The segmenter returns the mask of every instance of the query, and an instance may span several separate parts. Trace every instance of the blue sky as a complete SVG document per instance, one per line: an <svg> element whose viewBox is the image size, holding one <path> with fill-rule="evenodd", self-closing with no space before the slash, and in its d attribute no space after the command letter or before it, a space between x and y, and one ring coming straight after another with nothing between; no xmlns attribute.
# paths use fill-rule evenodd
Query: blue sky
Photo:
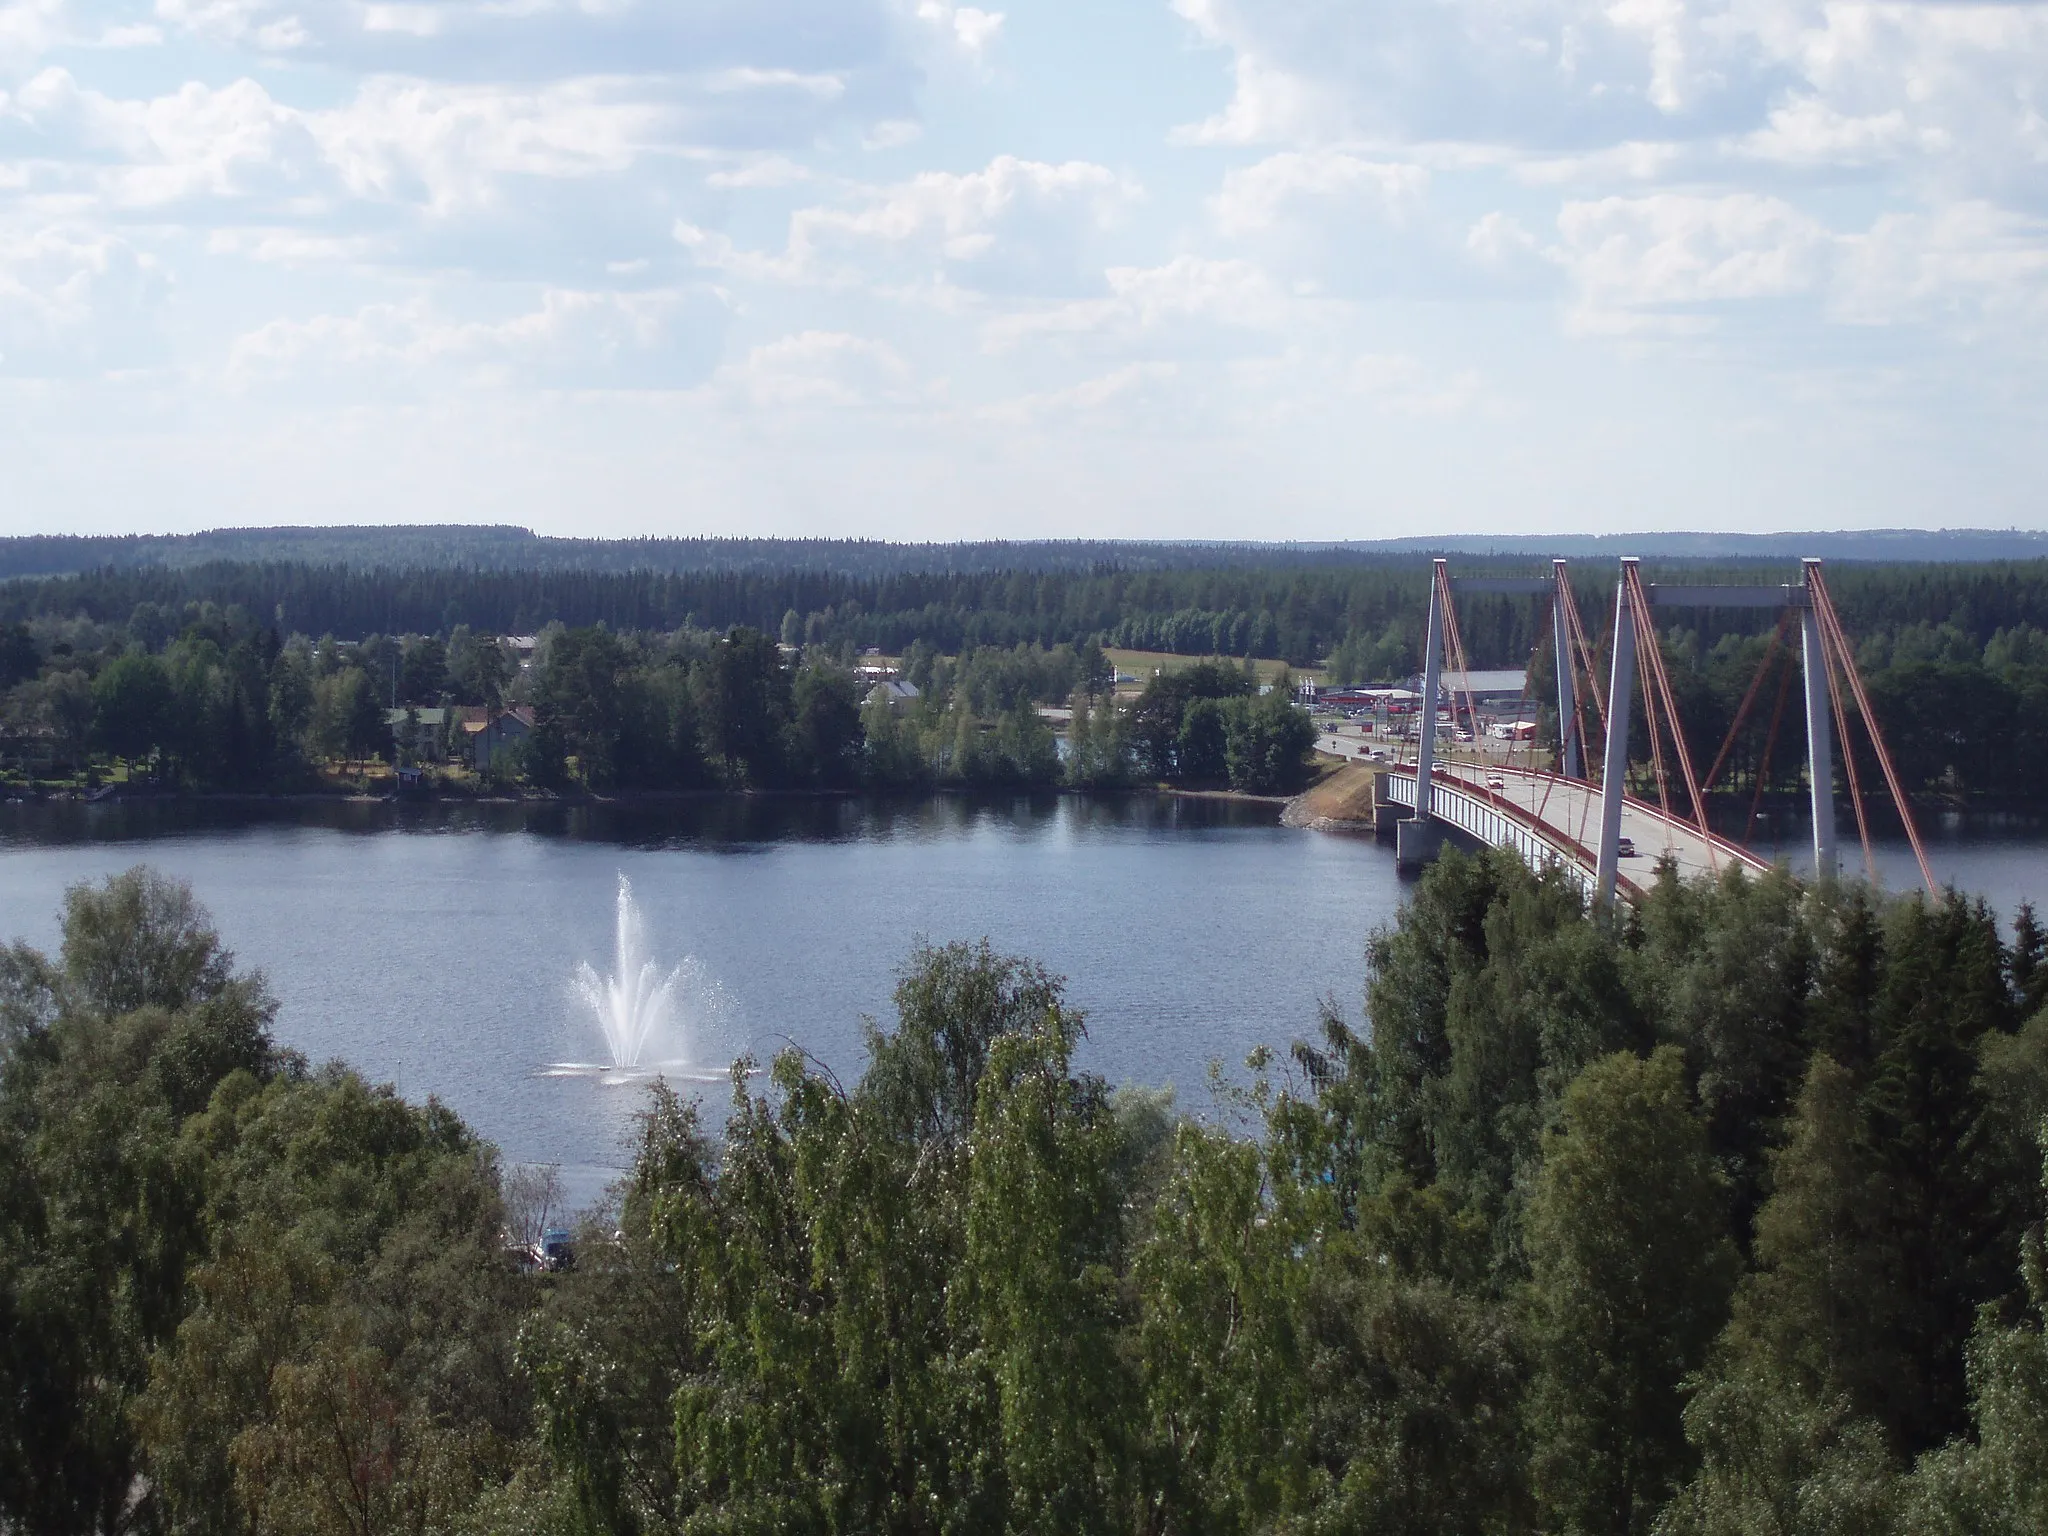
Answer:
<svg viewBox="0 0 2048 1536"><path fill-rule="evenodd" d="M2048 5L1787 0L988 0L0 0L0 532L162 530L276 522L513 521L550 533L1332 538L1529 530L2048 525Z"/></svg>

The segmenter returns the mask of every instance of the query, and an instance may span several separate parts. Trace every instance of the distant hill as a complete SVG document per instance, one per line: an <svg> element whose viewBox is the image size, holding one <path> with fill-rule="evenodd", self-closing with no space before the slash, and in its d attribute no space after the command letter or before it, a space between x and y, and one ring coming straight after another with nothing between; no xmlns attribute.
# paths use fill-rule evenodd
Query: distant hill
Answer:
<svg viewBox="0 0 2048 1536"><path fill-rule="evenodd" d="M1480 535L1425 539L1275 543L1186 541L1046 540L921 543L820 539L581 539L544 537L517 526L425 525L221 529L187 535L35 536L0 538L0 578L58 575L101 569L183 568L220 562L344 566L360 569L461 569L518 571L813 573L858 576L1084 571L1112 567L1135 571L1405 563L1440 553L1530 558L1608 558L1628 554L1660 559L1781 560L1814 554L1834 561L1969 562L2048 558L2048 533L2011 530L1881 530L1831 533L1747 534L1703 533Z"/></svg>
<svg viewBox="0 0 2048 1536"><path fill-rule="evenodd" d="M1964 529L1960 530L1883 529L1854 531L1753 534L1690 532L1607 535L1498 535L1382 541L1369 547L1391 553L1465 553L1504 556L1567 558L1638 556L1666 559L1793 559L1812 555L1835 561L1909 562L1975 562L2048 558L2048 531Z"/></svg>

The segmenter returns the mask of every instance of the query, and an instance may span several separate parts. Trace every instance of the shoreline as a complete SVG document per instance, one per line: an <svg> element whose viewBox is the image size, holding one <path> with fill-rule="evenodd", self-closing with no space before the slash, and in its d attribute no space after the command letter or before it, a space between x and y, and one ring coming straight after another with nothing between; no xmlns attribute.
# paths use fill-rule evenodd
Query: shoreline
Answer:
<svg viewBox="0 0 2048 1536"><path fill-rule="evenodd" d="M1297 797L1215 789L1191 789L1162 784L1139 784L1118 788L1090 789L1057 786L951 785L893 789L774 788L629 790L606 793L535 791L520 793L467 794L428 790L347 791L343 790L211 790L155 789L131 792L121 785L118 793L9 793L0 804L54 806L119 805L252 805L621 806L699 803L703 802L885 800L909 801L982 797L1073 798L1092 801L1108 801L1139 796L1285 806Z"/></svg>

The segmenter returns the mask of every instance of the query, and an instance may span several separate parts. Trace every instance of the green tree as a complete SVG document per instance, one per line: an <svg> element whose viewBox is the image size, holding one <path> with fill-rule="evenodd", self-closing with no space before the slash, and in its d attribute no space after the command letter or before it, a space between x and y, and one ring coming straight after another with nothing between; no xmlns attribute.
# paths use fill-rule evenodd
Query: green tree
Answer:
<svg viewBox="0 0 2048 1536"><path fill-rule="evenodd" d="M793 683L790 760L807 781L828 788L846 788L855 783L859 774L862 730L858 689L854 677L845 670L819 662L806 662Z"/></svg>
<svg viewBox="0 0 2048 1536"><path fill-rule="evenodd" d="M1179 742L1189 703L1196 699L1230 699L1249 693L1252 683L1239 669L1211 662L1200 662L1186 667L1161 671L1150 680L1128 715L1129 736L1141 770L1154 778L1175 779L1182 777L1178 754Z"/></svg>
<svg viewBox="0 0 2048 1536"><path fill-rule="evenodd" d="M1724 1319L1739 1260L1726 1231L1728 1190L1710 1155L1704 1128L1693 1110L1679 1051L1664 1046L1646 1060L1621 1052L1592 1063L1564 1096L1557 1128L1548 1134L1528 1218L1531 1330L1538 1364L1530 1404L1539 1492L1560 1528L1591 1533L1646 1531L1687 1470L1680 1386L1700 1364Z"/></svg>
<svg viewBox="0 0 2048 1536"><path fill-rule="evenodd" d="M1315 739L1315 730L1306 712L1294 706L1285 674L1265 696L1234 699L1223 714L1226 731L1225 763L1231 788L1249 793L1272 794L1297 789L1305 774L1305 758Z"/></svg>
<svg viewBox="0 0 2048 1536"><path fill-rule="evenodd" d="M592 789L610 789L618 782L620 743L625 716L622 683L627 661L620 641L609 630L597 627L564 630L552 636L535 674L532 754L543 782L560 783L573 756L578 777Z"/></svg>
<svg viewBox="0 0 2048 1536"><path fill-rule="evenodd" d="M1911 1530L1953 1536L2015 1536L2048 1528L2048 1337L2043 1334L2043 1318L2048 1312L2048 1265L2045 1261L2039 1225L2029 1229L2021 1271L2027 1301L2022 1315L2011 1324L2003 1322L1994 1307L1981 1310L1967 1353L1973 1437L1960 1437L1920 1460L1910 1484ZM2048 1169L2044 1169L2043 1186L2048 1190Z"/></svg>
<svg viewBox="0 0 2048 1536"><path fill-rule="evenodd" d="M1138 1347L1153 1482L1167 1529L1258 1530L1306 1503L1310 1474L1302 1423L1310 1391L1298 1321L1306 1269L1297 1255L1302 1234L1293 1223L1275 1217L1259 1145L1183 1123L1175 1132L1169 1172L1154 1208L1150 1232L1131 1269L1138 1298Z"/></svg>
<svg viewBox="0 0 2048 1536"><path fill-rule="evenodd" d="M157 657L130 651L104 667L94 682L94 740L116 756L137 762L149 758L167 739L173 700L170 678Z"/></svg>
<svg viewBox="0 0 2048 1536"><path fill-rule="evenodd" d="M776 643L758 630L738 626L712 645L706 661L698 668L696 685L707 754L721 766L730 784L770 786L780 783L784 772L783 734L791 718L792 681Z"/></svg>
<svg viewBox="0 0 2048 1536"><path fill-rule="evenodd" d="M144 1465L129 1411L146 1382L151 1354L174 1332L185 1303L188 1270L205 1242L203 1159L179 1136L182 1125L230 1075L267 1070L273 1058L267 1027L273 1010L260 978L237 976L204 914L184 887L139 869L67 893L63 945L54 962L18 949L8 965L16 1041L0 1058L0 1351L0 1518L24 1533L124 1529L139 1517L130 1509Z"/></svg>
<svg viewBox="0 0 2048 1536"><path fill-rule="evenodd" d="M1217 699L1193 697L1185 706L1173 754L1174 777L1182 783L1224 783L1229 773L1228 730L1224 708Z"/></svg>
<svg viewBox="0 0 2048 1536"><path fill-rule="evenodd" d="M1074 1079L1069 1066L1080 1022L1056 1007L1046 1011L1030 1031L1003 1034L993 1042L979 1089L966 1225L965 1290L993 1380L1012 1528L1045 1533L1101 1531L1131 1521L1137 1491L1129 1426L1135 1388L1117 1345L1119 1208L1112 1172L1118 1160L1118 1131L1100 1082Z"/></svg>

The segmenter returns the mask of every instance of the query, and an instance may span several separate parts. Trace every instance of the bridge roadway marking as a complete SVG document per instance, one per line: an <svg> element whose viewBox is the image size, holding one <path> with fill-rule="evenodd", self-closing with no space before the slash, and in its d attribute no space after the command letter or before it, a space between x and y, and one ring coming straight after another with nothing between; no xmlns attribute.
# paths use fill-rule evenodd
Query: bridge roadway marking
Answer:
<svg viewBox="0 0 2048 1536"><path fill-rule="evenodd" d="M1504 814L1532 832L1574 868L1583 885L1590 883L1599 838L1600 788L1547 773L1504 766L1465 763L1438 758L1434 769L1437 785ZM1721 838L1707 839L1695 827L1631 797L1624 801L1620 835L1633 841L1635 855L1619 860L1618 883L1627 897L1639 898L1663 857L1672 858L1681 877L1692 878L1716 874L1737 862L1756 874L1769 870L1768 861ZM1375 765L1380 771L1404 780L1412 803L1414 765ZM1363 760L1364 752L1339 751L1330 754ZM1487 787L1490 776L1502 780L1499 790ZM1323 750L1330 752L1331 737L1323 736Z"/></svg>

